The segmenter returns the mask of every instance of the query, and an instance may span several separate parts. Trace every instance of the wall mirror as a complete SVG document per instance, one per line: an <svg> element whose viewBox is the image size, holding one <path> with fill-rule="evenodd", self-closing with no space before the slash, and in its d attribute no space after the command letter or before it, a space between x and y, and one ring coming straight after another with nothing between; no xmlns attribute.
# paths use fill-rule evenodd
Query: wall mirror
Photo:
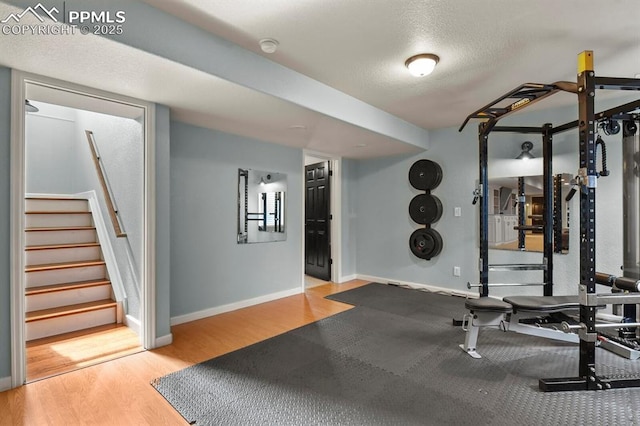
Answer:
<svg viewBox="0 0 640 426"><path fill-rule="evenodd" d="M247 169L238 169L238 204L237 227L237 242L240 244L282 241L286 240L286 199L287 177L284 173Z"/></svg>
<svg viewBox="0 0 640 426"><path fill-rule="evenodd" d="M506 250L543 252L543 176L527 176L525 177L506 177L489 179L488 240L489 248ZM554 231L561 242L559 247L554 247L554 251L558 253L568 253L569 247L569 203L566 199L572 187L570 174L556 175L554 182L554 202L559 208L555 215ZM519 180L523 179L524 197L519 196ZM519 232L524 232L524 244L520 244ZM524 202L524 210L519 204Z"/></svg>

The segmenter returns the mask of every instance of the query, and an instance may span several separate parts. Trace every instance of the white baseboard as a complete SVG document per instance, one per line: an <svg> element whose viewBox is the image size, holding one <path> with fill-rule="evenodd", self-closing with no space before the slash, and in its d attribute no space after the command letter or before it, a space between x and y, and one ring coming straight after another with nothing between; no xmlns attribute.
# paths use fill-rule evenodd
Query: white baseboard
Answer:
<svg viewBox="0 0 640 426"><path fill-rule="evenodd" d="M358 275L356 274L353 274L349 275L340 277L338 283L343 283L357 279L358 279Z"/></svg>
<svg viewBox="0 0 640 426"><path fill-rule="evenodd" d="M11 377L2 377L4 378L0 378L0 392L2 392L11 389L12 380Z"/></svg>
<svg viewBox="0 0 640 426"><path fill-rule="evenodd" d="M126 315L124 319L124 323L127 327L133 331L139 336L141 335L141 324L139 320L130 315Z"/></svg>
<svg viewBox="0 0 640 426"><path fill-rule="evenodd" d="M171 325L176 325L197 320L216 315L259 304L302 293L300 286L292 289L266 295L233 303L207 309L171 318Z"/></svg>
<svg viewBox="0 0 640 426"><path fill-rule="evenodd" d="M155 344L154 348L158 348L164 346L170 345L173 341L173 337L171 333L169 333L169 334L155 338Z"/></svg>
<svg viewBox="0 0 640 426"><path fill-rule="evenodd" d="M357 279L387 284L393 284L405 286L418 289L425 289L427 291L468 298L478 298L478 293L469 291L459 290L436 286L406 281L402 281L398 280L380 277L358 274Z"/></svg>

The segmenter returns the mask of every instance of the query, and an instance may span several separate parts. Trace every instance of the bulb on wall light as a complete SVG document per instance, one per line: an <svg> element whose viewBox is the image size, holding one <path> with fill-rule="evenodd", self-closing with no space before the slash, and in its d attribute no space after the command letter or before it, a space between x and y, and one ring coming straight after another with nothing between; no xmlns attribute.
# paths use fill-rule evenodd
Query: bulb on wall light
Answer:
<svg viewBox="0 0 640 426"><path fill-rule="evenodd" d="M527 161L530 159L534 158L534 157L530 152L533 147L533 143L529 141L528 141L523 142L521 146L522 152L515 158L520 160Z"/></svg>
<svg viewBox="0 0 640 426"><path fill-rule="evenodd" d="M436 65L439 61L439 56L432 54L421 54L410 57L404 64L412 75L418 77L422 77L428 75L434 71Z"/></svg>

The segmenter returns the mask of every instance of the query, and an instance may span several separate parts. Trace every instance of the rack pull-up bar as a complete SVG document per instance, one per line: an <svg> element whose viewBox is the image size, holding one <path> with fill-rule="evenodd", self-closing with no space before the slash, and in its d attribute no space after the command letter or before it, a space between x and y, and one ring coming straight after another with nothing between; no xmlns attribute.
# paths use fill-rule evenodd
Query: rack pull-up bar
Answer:
<svg viewBox="0 0 640 426"><path fill-rule="evenodd" d="M462 131L470 119L474 118L488 120L493 124L488 126L488 130L501 118L523 107L530 105L559 91L563 91L573 93L577 93L578 89L576 83L564 81L560 81L550 84L526 83L516 88L490 103L469 115L458 130ZM508 105L500 107L497 105L508 99L516 99Z"/></svg>

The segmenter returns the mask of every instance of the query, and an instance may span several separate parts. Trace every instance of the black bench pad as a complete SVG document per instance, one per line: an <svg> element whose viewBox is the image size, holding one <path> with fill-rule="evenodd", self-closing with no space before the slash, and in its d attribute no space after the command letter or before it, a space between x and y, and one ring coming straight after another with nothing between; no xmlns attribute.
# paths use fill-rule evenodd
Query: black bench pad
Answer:
<svg viewBox="0 0 640 426"><path fill-rule="evenodd" d="M510 296L502 298L504 301L512 305L514 311L539 312L550 313L571 310L578 310L580 306L578 299L578 296Z"/></svg>
<svg viewBox="0 0 640 426"><path fill-rule="evenodd" d="M498 299L487 297L483 297L476 299L465 299L465 308L471 311L495 312L508 313L512 312L512 306L508 303L505 302Z"/></svg>

